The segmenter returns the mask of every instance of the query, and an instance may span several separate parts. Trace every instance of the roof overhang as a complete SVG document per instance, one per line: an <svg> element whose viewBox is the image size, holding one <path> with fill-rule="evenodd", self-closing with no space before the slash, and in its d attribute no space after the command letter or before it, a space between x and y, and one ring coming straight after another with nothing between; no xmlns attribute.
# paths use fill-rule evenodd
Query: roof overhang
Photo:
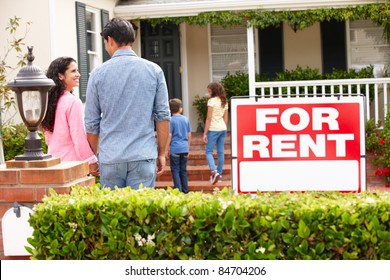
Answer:
<svg viewBox="0 0 390 280"><path fill-rule="evenodd" d="M380 3L384 3L389 0L302 0L220 0L204 0L202 1L185 1L181 2L173 1L151 1L143 1L131 4L131 0L126 4L119 5L114 8L114 12L115 16L130 19L176 17L195 16L203 12L222 11L259 10L257 9L273 11L288 10L300 10L326 8L342 8L352 6Z"/></svg>

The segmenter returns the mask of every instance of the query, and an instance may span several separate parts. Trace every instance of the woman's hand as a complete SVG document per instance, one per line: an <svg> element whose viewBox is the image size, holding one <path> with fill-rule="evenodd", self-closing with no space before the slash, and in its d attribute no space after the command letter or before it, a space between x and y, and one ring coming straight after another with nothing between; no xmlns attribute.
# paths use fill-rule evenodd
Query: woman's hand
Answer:
<svg viewBox="0 0 390 280"><path fill-rule="evenodd" d="M95 176L100 176L100 172L98 162L90 164L89 165L89 173Z"/></svg>
<svg viewBox="0 0 390 280"><path fill-rule="evenodd" d="M206 145L207 143L207 134L203 134L203 141Z"/></svg>

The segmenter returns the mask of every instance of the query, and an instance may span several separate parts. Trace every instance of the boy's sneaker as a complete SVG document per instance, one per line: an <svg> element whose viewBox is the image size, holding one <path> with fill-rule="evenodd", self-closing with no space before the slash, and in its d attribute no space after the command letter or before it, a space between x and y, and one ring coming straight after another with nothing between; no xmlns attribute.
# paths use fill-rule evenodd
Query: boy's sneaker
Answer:
<svg viewBox="0 0 390 280"><path fill-rule="evenodd" d="M223 182L222 181L222 175L219 175L218 182L219 183Z"/></svg>
<svg viewBox="0 0 390 280"><path fill-rule="evenodd" d="M219 176L219 174L216 170L211 173L210 181L213 186L216 182L217 183Z"/></svg>

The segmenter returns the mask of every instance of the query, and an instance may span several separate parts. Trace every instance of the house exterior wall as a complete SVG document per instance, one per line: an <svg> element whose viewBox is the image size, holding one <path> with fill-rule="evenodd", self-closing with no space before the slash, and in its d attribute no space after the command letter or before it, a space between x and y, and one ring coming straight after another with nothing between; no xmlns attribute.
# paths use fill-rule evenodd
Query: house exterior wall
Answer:
<svg viewBox="0 0 390 280"><path fill-rule="evenodd" d="M307 67L322 70L321 51L320 24L316 22L314 25L303 30L297 30L295 33L293 30L288 24L284 23L283 30L284 50L284 54L285 70L294 70L298 65L305 69Z"/></svg>
<svg viewBox="0 0 390 280"><path fill-rule="evenodd" d="M21 19L19 28L17 30L16 35L17 39L24 35L26 22L31 22L26 38L24 40L25 46L22 46L22 52L27 53L27 46L34 46L33 54L35 55L34 65L40 67L42 71L46 71L51 61L60 56L70 56L76 59L78 58L75 1L65 0L38 0L34 1L26 0L2 0L0 11L0 36L1 40L0 49L0 57L3 58L5 48L7 43L6 39L12 41L9 32L5 30L9 20L15 16ZM90 7L108 10L112 17L116 0L80 0ZM20 115L11 109L7 114L2 116L3 121L13 119L14 124L22 122ZM7 57L6 64L12 66L16 66L17 60L17 56L16 52L12 52ZM15 77L18 71L9 73L8 81ZM74 94L79 95L78 88L75 88Z"/></svg>
<svg viewBox="0 0 390 280"><path fill-rule="evenodd" d="M210 81L209 51L208 42L208 30L207 26L198 27L200 26L187 25L186 28L186 45L188 57L187 56L188 79L188 103L189 110L188 114L191 124L192 131L196 131L198 124L198 117L196 109L192 104L196 95L203 96L207 91L207 86Z"/></svg>
<svg viewBox="0 0 390 280"><path fill-rule="evenodd" d="M70 56L77 59L77 49L75 1L63 0L38 0L34 1L26 0L2 0L0 12L0 38L10 38L8 33L5 29L9 19L15 16L21 18L21 24L17 34L23 35L24 29L24 22L31 22L30 30L24 41L28 45L34 46L33 52L35 57L34 64L39 66L44 72L52 60L60 56ZM80 0L87 5L99 9L104 9L109 11L111 17L112 15L116 0ZM17 61L15 53L7 58L8 65L14 65ZM3 57L3 45L1 45L0 53ZM21 50L27 52L27 48ZM3 44L5 44L5 40L2 40ZM16 76L17 72L12 74ZM11 75L10 79L14 76Z"/></svg>
<svg viewBox="0 0 390 280"><path fill-rule="evenodd" d="M0 44L0 56L2 56L6 39L11 37L5 28L9 18L16 16L21 18L22 22L17 34L22 34L24 30L24 22L31 21L30 31L24 41L28 45L34 46L35 64L45 70L53 59L59 56L71 56L77 59L77 42L75 4L75 0L1 0L0 17L0 36L2 44ZM183 100L188 111L183 113L190 118L192 129L197 130L198 118L196 110L192 105L196 95L202 95L206 93L206 87L210 80L210 62L208 41L209 37L207 26L197 26L185 24L186 35L181 45L186 51L186 62L183 70L187 74L182 76L187 80L182 80L183 94ZM286 70L292 70L298 66L322 69L320 27L320 23L316 23L308 28L294 32L290 26L284 24L283 40L284 44L284 65ZM90 7L109 11L111 19L114 15L116 0L79 0ZM140 56L140 39L138 35L133 46L135 52ZM17 60L15 54L10 54L7 60L7 65L15 65ZM350 46L347 42L348 54L357 46ZM10 81L17 73L16 70L8 77ZM349 63L348 67L357 66ZM23 51L27 52L28 48L24 47ZM78 95L77 87L74 94ZM357 29L357 36L361 30ZM18 113L15 118L19 118Z"/></svg>
<svg viewBox="0 0 390 280"><path fill-rule="evenodd" d="M42 68L42 69L46 67L50 61L51 48L50 37L50 29L49 0L39 0L35 1L21 0L1 0L0 19L0 29L1 45L0 49L1 57L4 55L3 51L6 46L6 40L11 38L8 31L5 30L7 23L8 25L9 18L13 18L15 16L21 19L21 24L16 33L16 37L22 36L25 30L24 24L27 22L31 22L30 29L24 41L28 45L34 46L34 53L35 57L34 64ZM15 53L10 53L7 59L8 65L14 65L17 61ZM22 47L23 52L27 53L27 47ZM18 73L11 73L15 75ZM69 22L68 24L73 24Z"/></svg>

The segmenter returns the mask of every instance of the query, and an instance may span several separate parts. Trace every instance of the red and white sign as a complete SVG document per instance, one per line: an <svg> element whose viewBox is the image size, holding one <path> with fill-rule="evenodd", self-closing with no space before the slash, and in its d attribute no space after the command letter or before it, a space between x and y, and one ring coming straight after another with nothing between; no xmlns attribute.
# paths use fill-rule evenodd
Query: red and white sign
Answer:
<svg viewBox="0 0 390 280"><path fill-rule="evenodd" d="M359 192L365 189L365 166L364 97L284 98L261 98L247 97L247 98L231 98L232 125L231 129L232 141L232 180L233 186L238 193L254 193L258 191L354 191Z"/></svg>

